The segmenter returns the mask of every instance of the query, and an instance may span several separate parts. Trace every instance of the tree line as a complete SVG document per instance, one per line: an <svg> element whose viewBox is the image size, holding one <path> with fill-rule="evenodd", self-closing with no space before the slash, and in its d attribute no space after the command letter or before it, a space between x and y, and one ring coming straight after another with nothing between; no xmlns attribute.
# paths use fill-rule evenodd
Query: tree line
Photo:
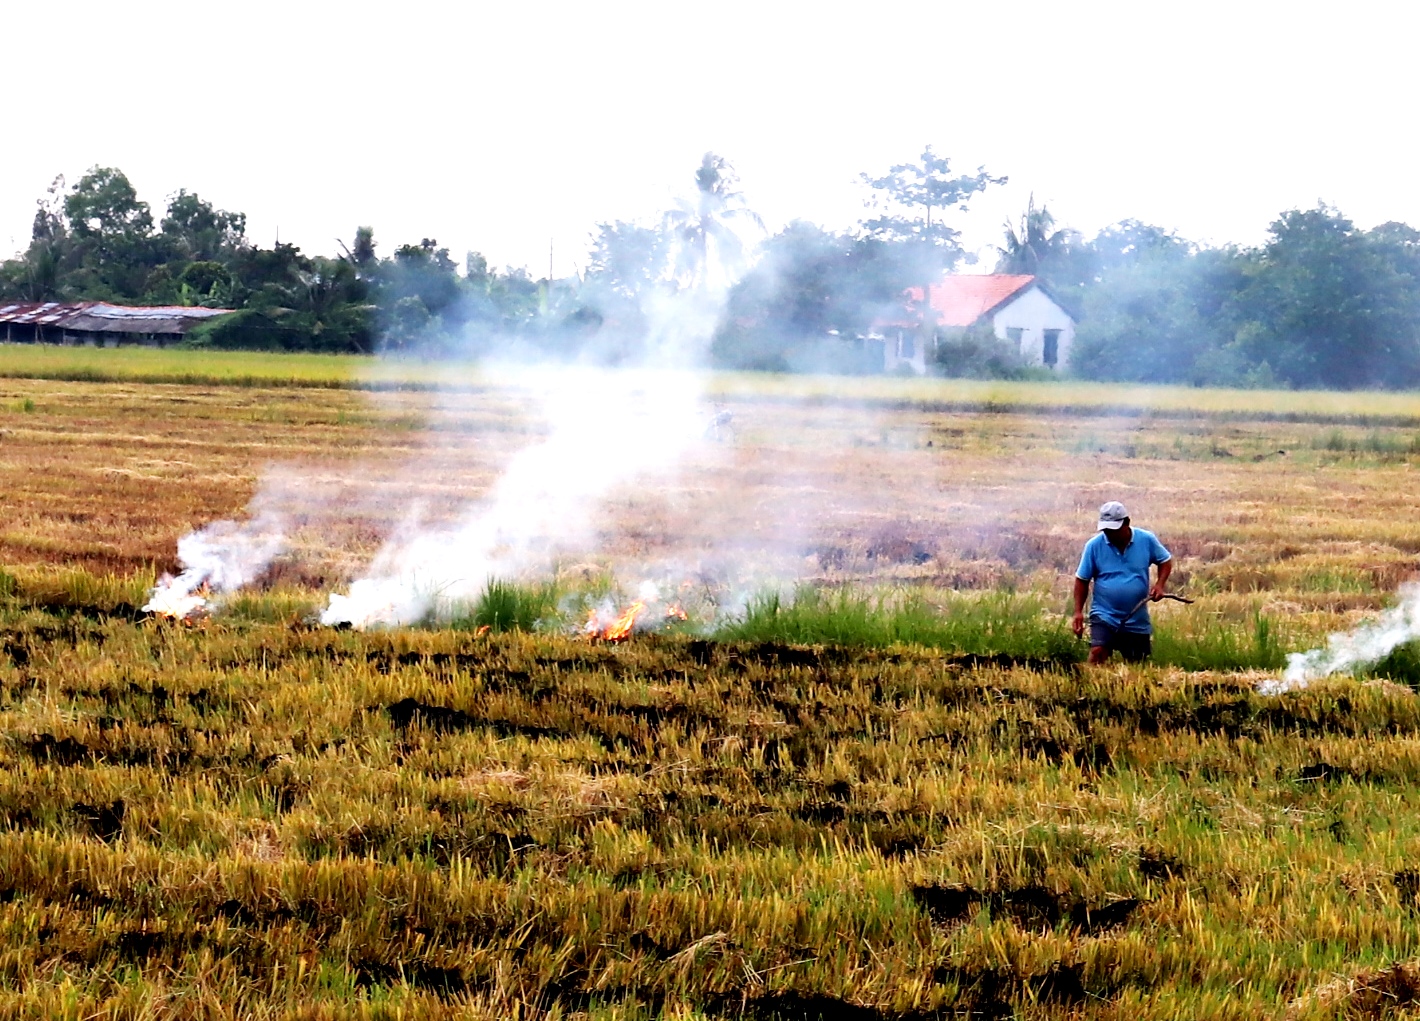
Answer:
<svg viewBox="0 0 1420 1021"><path fill-rule="evenodd" d="M179 190L158 220L122 171L96 166L70 187L61 177L38 202L28 249L0 265L0 299L200 305L238 310L195 329L190 344L232 348L476 355L509 343L547 350L580 350L595 342L610 360L628 353L649 327L647 313L657 295L704 285L718 272L731 286L710 352L718 367L779 371L872 371L881 365L863 339L885 318L902 318L904 289L938 279L966 259L956 225L975 195L1006 180L983 169L961 174L929 147L916 159L862 179L872 198L870 213L853 231L836 232L799 220L768 236L745 200L729 162L709 152L695 170L692 196L651 223L609 222L596 226L584 274L563 280L535 279L524 269L495 270L475 251L458 263L431 237L381 255L372 229L363 226L333 255L307 255L289 243L263 248L246 235L246 217ZM1057 225L1048 209L1031 201L1019 220L1004 225L994 270L1035 275L1080 322L1068 372L1082 378L1203 385L1322 387L1406 387L1420 385L1420 231L1396 222L1364 231L1327 205L1281 212L1260 246L1203 246L1139 221L1117 223L1089 237ZM952 375L1021 376L1033 371L987 330L950 330L938 339L936 371Z"/></svg>
<svg viewBox="0 0 1420 1021"><path fill-rule="evenodd" d="M517 333L545 313L548 282L534 281L525 270L493 271L479 253L468 253L461 271L448 251L431 238L398 246L389 257L379 257L373 231L365 226L334 256L307 255L294 245L278 242L265 249L246 236L246 215L222 210L195 194L179 190L158 222L125 174L114 168L94 167L70 187L59 177L38 202L28 249L0 265L0 299L35 302L96 300L135 305L183 305L234 309L237 313L207 322L192 332L190 344L213 347L369 353L381 348L422 348L465 330L487 333Z"/></svg>

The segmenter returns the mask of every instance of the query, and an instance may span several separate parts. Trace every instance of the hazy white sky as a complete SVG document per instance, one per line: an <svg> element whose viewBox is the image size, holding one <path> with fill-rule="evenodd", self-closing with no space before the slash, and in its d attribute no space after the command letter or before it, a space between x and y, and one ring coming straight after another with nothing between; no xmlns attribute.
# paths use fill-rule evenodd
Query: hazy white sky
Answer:
<svg viewBox="0 0 1420 1021"><path fill-rule="evenodd" d="M73 181L93 164L121 167L158 214L180 186L249 216L249 234L264 245L279 235L311 252L329 253L360 224L373 225L383 253L400 243L434 236L460 259L468 248L545 275L551 238L559 276L585 263L588 235L599 220L651 218L692 185L691 173L706 149L724 154L738 169L747 198L773 229L796 217L847 229L864 215L860 175L914 157L928 142L964 171L983 165L1011 182L982 196L958 221L972 247L990 245L1033 190L1065 224L1087 231L1132 216L1211 242L1256 242L1279 210L1327 200L1365 227L1393 218L1420 225L1414 133L1420 5L1413 2L937 2L488 2L265 0L226 4L139 0L48 4L11 0L3 16L10 143L0 164L0 252L26 245L35 200L59 172Z"/></svg>

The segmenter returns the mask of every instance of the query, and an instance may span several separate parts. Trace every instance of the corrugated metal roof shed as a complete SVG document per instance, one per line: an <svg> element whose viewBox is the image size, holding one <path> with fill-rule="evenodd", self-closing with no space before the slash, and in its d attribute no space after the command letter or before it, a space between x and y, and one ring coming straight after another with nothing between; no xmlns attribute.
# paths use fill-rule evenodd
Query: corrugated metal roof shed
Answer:
<svg viewBox="0 0 1420 1021"><path fill-rule="evenodd" d="M233 310L180 306L122 306L99 302L64 303L48 302L44 303L14 303L0 306L0 325L11 324L38 326L78 333L149 334L180 335L206 319L228 313Z"/></svg>
<svg viewBox="0 0 1420 1021"><path fill-rule="evenodd" d="M61 325L65 319L70 318L96 303L91 302L79 303L68 303L46 302L44 303L16 303L0 306L0 324L7 323L34 325Z"/></svg>

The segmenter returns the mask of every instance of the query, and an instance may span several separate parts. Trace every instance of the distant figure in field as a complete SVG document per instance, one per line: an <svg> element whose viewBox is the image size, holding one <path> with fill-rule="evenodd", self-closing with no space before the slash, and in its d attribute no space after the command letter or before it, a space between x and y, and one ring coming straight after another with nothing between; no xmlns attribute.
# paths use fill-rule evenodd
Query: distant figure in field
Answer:
<svg viewBox="0 0 1420 1021"><path fill-rule="evenodd" d="M1112 501L1101 505L1096 535L1086 543L1075 578L1073 632L1080 637L1085 627L1084 607L1092 581L1095 589L1090 615L1090 664L1102 664L1116 650L1128 662L1139 662L1150 657L1152 626L1146 603L1163 599L1172 568L1171 555L1151 531L1133 528L1123 503ZM1150 586L1150 566L1158 565L1157 580Z"/></svg>
<svg viewBox="0 0 1420 1021"><path fill-rule="evenodd" d="M717 405L715 413L710 420L705 431L705 437L713 441L722 442L735 437L732 424L733 414L728 410Z"/></svg>

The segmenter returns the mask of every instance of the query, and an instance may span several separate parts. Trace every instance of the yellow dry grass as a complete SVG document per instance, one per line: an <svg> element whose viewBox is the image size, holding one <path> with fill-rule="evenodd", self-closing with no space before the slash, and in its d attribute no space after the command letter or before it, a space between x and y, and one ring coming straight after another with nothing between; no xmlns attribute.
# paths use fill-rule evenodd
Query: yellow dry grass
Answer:
<svg viewBox="0 0 1420 1021"><path fill-rule="evenodd" d="M759 396L724 402L734 430L693 448L678 472L619 487L594 522L601 546L560 551L572 571L611 568L629 582L646 575L670 581L729 573L751 587L773 577L970 590L1005 587L1049 589L1064 607L1069 575L1101 501L1119 498L1178 555L1177 583L1205 600L1197 610L1237 620L1260 608L1312 634L1348 624L1377 608L1417 567L1415 432L1400 426L1347 427L1290 421L929 411ZM508 394L487 389L451 400L416 392L370 395L342 390L22 381L0 384L0 484L5 492L0 561L15 569L61 566L143 577L175 567L175 540L191 528L243 513L263 477L303 522L297 542L271 580L328 589L358 572L413 501L434 521L481 497L511 453L535 439L542 426Z"/></svg>
<svg viewBox="0 0 1420 1021"><path fill-rule="evenodd" d="M1117 666L1054 672L948 662L925 649L803 649L651 639L611 648L549 635L482 637L445 631L343 634L300 623L296 607L359 569L414 498L436 519L485 492L503 462L542 429L503 392L367 394L341 389L9 380L0 385L0 565L23 582L0 599L0 1015L39 1018L855 1017L868 1021L961 1017L1173 1019L1382 1017L1410 1007L1419 942L1420 704L1407 687L1339 681L1276 700L1256 695L1257 676ZM596 520L600 546L565 551L566 574L772 569L827 585L1042 590L1063 605L1069 574L1099 502L1116 497L1178 553L1178 581L1199 603L1160 611L1161 628L1212 619L1243 627L1261 609L1297 635L1316 635L1374 612L1417 567L1413 429L1278 417L966 411L927 401L796 400L764 389L723 394L733 432L695 447L680 471L619 489ZM265 477L310 503L295 549L268 578L291 610L279 623L232 616L189 631L97 612L136 600L186 529L242 512Z"/></svg>

